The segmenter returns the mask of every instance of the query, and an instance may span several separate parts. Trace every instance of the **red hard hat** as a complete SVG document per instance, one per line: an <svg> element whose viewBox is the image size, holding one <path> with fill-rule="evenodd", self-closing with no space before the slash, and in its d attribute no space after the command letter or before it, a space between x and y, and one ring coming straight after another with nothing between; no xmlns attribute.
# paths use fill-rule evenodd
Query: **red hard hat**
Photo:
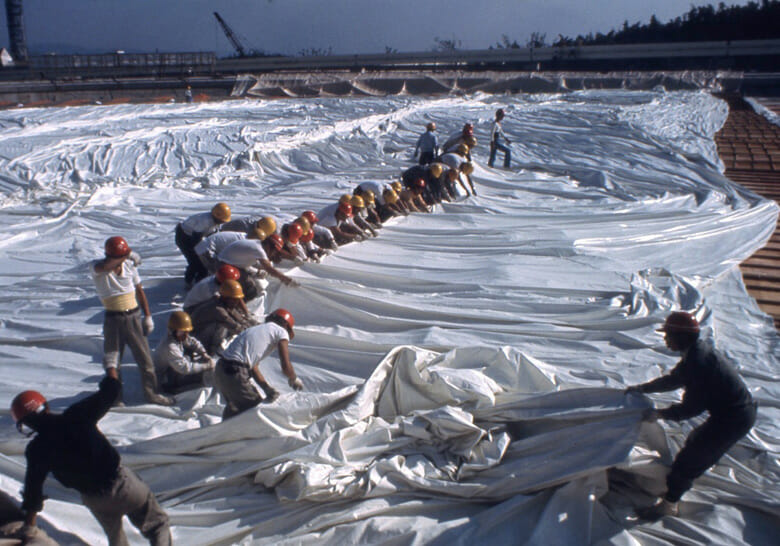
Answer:
<svg viewBox="0 0 780 546"><path fill-rule="evenodd" d="M297 223L293 222L284 226L287 238L291 244L297 244L301 237L303 233L303 228Z"/></svg>
<svg viewBox="0 0 780 546"><path fill-rule="evenodd" d="M688 333L692 334L700 332L700 327L696 318L690 313L679 311L671 313L666 319L664 325L660 330L664 332L679 333Z"/></svg>
<svg viewBox="0 0 780 546"><path fill-rule="evenodd" d="M227 280L231 279L236 281L240 279L240 271L235 267L231 265L225 264L217 269L216 278L217 282L221 284Z"/></svg>
<svg viewBox="0 0 780 546"><path fill-rule="evenodd" d="M274 233L269 236L266 240L271 242L274 246L277 251L281 250L283 248L284 244L284 243L280 235L276 233Z"/></svg>
<svg viewBox="0 0 780 546"><path fill-rule="evenodd" d="M301 236L300 241L306 243L310 242L313 240L314 236L314 232L311 228L307 233Z"/></svg>
<svg viewBox="0 0 780 546"><path fill-rule="evenodd" d="M291 313L285 309L279 308L270 313L268 318L270 319L274 318L279 319L284 322L287 330L290 335L291 339L294 337L294 330L295 321Z"/></svg>
<svg viewBox="0 0 780 546"><path fill-rule="evenodd" d="M426 184L425 180L422 178L418 178L414 183L415 187L418 188L422 189L425 188Z"/></svg>
<svg viewBox="0 0 780 546"><path fill-rule="evenodd" d="M311 210L306 210L300 215L306 218L310 223L312 225L316 224L319 220L315 212Z"/></svg>
<svg viewBox="0 0 780 546"><path fill-rule="evenodd" d="M351 204L347 203L340 203L339 205L339 209L342 213L348 217L352 217L353 213Z"/></svg>
<svg viewBox="0 0 780 546"><path fill-rule="evenodd" d="M30 414L39 412L46 405L46 400L43 395L36 391L28 390L17 395L12 402L11 409L11 413L14 420L17 424Z"/></svg>
<svg viewBox="0 0 780 546"><path fill-rule="evenodd" d="M105 255L110 258L115 258L124 257L130 254L131 250L126 240L120 236L114 236L106 240L104 245L105 251Z"/></svg>

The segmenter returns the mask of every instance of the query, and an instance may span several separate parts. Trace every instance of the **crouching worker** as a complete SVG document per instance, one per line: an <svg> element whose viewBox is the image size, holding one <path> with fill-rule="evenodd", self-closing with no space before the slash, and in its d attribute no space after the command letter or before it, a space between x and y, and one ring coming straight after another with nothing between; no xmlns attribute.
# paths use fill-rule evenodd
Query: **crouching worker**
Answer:
<svg viewBox="0 0 780 546"><path fill-rule="evenodd" d="M221 395L225 398L226 406L223 412L223 419L227 419L256 406L262 402L270 403L278 398L279 392L268 383L260 371L259 366L260 362L274 351L278 351L282 372L288 379L289 386L298 391L303 390L303 383L296 375L290 360L288 343L294 336L294 318L287 310L279 308L269 314L264 324L251 327L240 334L229 345L218 362L215 372L215 384ZM264 397L252 383L253 378L263 391Z"/></svg>
<svg viewBox="0 0 780 546"><path fill-rule="evenodd" d="M190 315L183 311L174 311L168 319L167 334L161 341L154 353L154 359L159 385L164 392L174 394L187 390L196 388L212 383L205 376L214 369L216 363L207 353L201 342L189 333L193 331L193 326Z"/></svg>
<svg viewBox="0 0 780 546"><path fill-rule="evenodd" d="M28 444L25 451L27 462L22 508L25 513L24 535L34 538L36 531L36 517L43 507L43 484L49 472L66 487L79 491L83 503L92 513L105 531L110 545L127 545L128 541L122 527L122 519L125 514L152 546L164 546L172 544L167 516L146 484L130 470L121 465L119 454L97 427L97 423L107 412L119 394L121 382L110 373L100 383L99 391L72 405L61 414L52 413L45 398L37 391L26 391L16 396L12 403L11 412L20 432L27 426L36 435Z"/></svg>
<svg viewBox="0 0 780 546"><path fill-rule="evenodd" d="M700 327L694 316L685 312L673 312L667 318L662 329L667 348L681 353L682 358L669 374L646 383L626 388L626 393L651 393L685 389L682 402L661 410L649 409L643 418L648 421L660 419L679 421L694 417L705 411L709 411L709 418L692 432L674 460L667 478L667 493L653 505L636 511L644 519L657 519L663 516L677 514L677 504L681 497L692 485L694 480L715 464L735 443L749 432L756 419L757 406L733 364L713 347L699 339Z"/></svg>
<svg viewBox="0 0 780 546"><path fill-rule="evenodd" d="M219 355L231 338L257 323L254 317L247 309L244 299L244 293L240 283L235 280L230 279L222 283L219 290L219 298L211 300L196 308L191 318L194 326L193 334L205 348L209 355Z"/></svg>

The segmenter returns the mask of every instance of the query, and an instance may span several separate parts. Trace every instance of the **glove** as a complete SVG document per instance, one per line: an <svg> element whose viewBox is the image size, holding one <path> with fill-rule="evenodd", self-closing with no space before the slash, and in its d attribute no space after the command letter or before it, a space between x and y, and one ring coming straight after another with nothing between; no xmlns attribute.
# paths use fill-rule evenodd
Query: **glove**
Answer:
<svg viewBox="0 0 780 546"><path fill-rule="evenodd" d="M299 391L303 390L304 386L302 381L297 377L293 378L288 379L288 385L292 388L297 391Z"/></svg>
<svg viewBox="0 0 780 546"><path fill-rule="evenodd" d="M141 257L137 252L133 251L131 251L128 256L128 259L133 262L134 266L137 267L141 265L142 261Z"/></svg>
<svg viewBox="0 0 780 546"><path fill-rule="evenodd" d="M154 324L153 320L151 316L145 316L143 320L142 327L144 336L148 336L154 329Z"/></svg>

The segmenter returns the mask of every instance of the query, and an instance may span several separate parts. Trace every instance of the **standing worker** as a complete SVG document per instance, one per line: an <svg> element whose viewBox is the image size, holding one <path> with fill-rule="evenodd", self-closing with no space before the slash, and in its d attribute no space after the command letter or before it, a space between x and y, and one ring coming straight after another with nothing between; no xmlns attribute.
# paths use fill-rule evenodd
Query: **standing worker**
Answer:
<svg viewBox="0 0 780 546"><path fill-rule="evenodd" d="M136 267L127 259L131 254L131 250L125 238L114 236L105 241L105 258L94 262L92 266L92 274L99 297L105 308L105 314L103 327L104 343L103 365L107 372L119 378L119 368L125 344L130 347L140 372L144 397L148 403L170 406L174 404L174 399L158 393L154 365L146 336L152 332L154 325L147 300ZM141 308L144 315L143 323L141 319Z"/></svg>
<svg viewBox="0 0 780 546"><path fill-rule="evenodd" d="M636 511L640 517L652 520L668 515L678 515L677 504L681 497L692 485L694 480L715 464L735 443L749 432L756 420L757 406L732 362L708 344L699 339L700 328L695 316L685 312L673 312L667 318L662 329L667 347L682 354L682 358L669 374L646 383L626 388L626 393L651 393L685 389L682 402L661 410L649 409L643 418L648 421L659 419L678 421L691 418L708 410L710 418L693 430L674 460L666 479L667 491L654 505Z"/></svg>
<svg viewBox="0 0 780 546"><path fill-rule="evenodd" d="M491 132L490 151L488 166L492 168L495 160L497 150L501 150L504 154L504 161L503 165L506 170L510 167L511 155L511 150L507 145L512 143L506 136L503 131L501 123L505 116L504 109L498 109L495 114L495 118Z"/></svg>
<svg viewBox="0 0 780 546"><path fill-rule="evenodd" d="M119 395L121 384L113 375L107 375L101 380L98 392L72 405L61 414L52 413L45 398L37 391L25 391L16 396L12 402L11 413L19 431L28 426L36 435L28 444L25 451L27 466L24 485L22 509L25 514L25 524L22 529L23 543L34 539L37 533L36 520L44 502L43 485L50 471L63 486L79 491L82 501L98 521L106 534L111 546L129 544L121 523L125 514L152 546L169 546L172 542L167 516L146 484L134 473L122 465L119 454L97 427L97 423L107 412Z"/></svg>
<svg viewBox="0 0 780 546"><path fill-rule="evenodd" d="M268 315L264 324L251 327L237 336L229 345L218 362L215 374L215 384L226 401L226 406L223 412L223 420L227 419L256 406L262 402L270 403L278 398L279 392L270 385L259 370L259 363L274 351L278 350L282 372L288 379L289 386L297 391L303 390L303 383L297 376L290 361L288 343L294 336L294 318L289 311L279 308ZM266 396L261 395L250 379L254 379Z"/></svg>
<svg viewBox="0 0 780 546"><path fill-rule="evenodd" d="M185 281L188 289L195 282L209 275L195 251L195 246L205 237L219 230L219 226L231 220L231 209L226 203L219 202L213 207L210 212L200 213L191 216L177 224L175 231L175 242L187 261L187 267L185 273Z"/></svg>
<svg viewBox="0 0 780 546"><path fill-rule="evenodd" d="M434 159L438 154L438 142L437 137L435 134L436 127L435 123L431 122L426 125L426 132L419 137L415 147L414 157L417 157L419 152L419 165L426 165L434 161Z"/></svg>

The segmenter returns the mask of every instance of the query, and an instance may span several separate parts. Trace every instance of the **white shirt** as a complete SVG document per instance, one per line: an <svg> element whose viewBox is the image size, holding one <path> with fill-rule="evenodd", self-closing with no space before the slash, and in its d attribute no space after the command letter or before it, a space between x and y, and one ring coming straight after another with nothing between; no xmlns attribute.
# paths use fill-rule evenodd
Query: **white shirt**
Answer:
<svg viewBox="0 0 780 546"><path fill-rule="evenodd" d="M201 280L192 287L183 300L183 308L185 309L193 307L201 303L209 300L219 294L219 284L217 283L215 274Z"/></svg>
<svg viewBox="0 0 780 546"><path fill-rule="evenodd" d="M468 161L463 157L458 154L452 153L446 153L440 157L440 161L449 167L459 171L462 164Z"/></svg>
<svg viewBox="0 0 780 546"><path fill-rule="evenodd" d="M267 260L267 255L262 246L261 240L253 239L241 239L230 244L221 251L217 257L220 262L226 263L234 266L240 269L246 269L252 266L259 260Z"/></svg>
<svg viewBox="0 0 780 546"><path fill-rule="evenodd" d="M190 235L190 236L196 233L200 233L204 236L217 231L219 225L210 212L206 212L193 215L181 222L181 227L185 234Z"/></svg>
<svg viewBox="0 0 780 546"><path fill-rule="evenodd" d="M130 260L125 260L122 264L121 274L117 275L113 269L107 272L102 273L95 270L95 266L100 260L91 263L91 271L98 295L101 300L112 297L131 293L135 292L135 286L141 283L140 277L135 267Z"/></svg>
<svg viewBox="0 0 780 546"><path fill-rule="evenodd" d="M162 338L154 352L153 359L157 373L161 374L169 367L179 374L186 375L200 372L209 368L210 361L198 357L206 354L204 347L194 336L190 335L182 342L169 333L166 337Z"/></svg>
<svg viewBox="0 0 780 546"><path fill-rule="evenodd" d="M277 348L279 342L283 340L289 340L289 335L286 329L273 322L266 322L249 328L240 333L229 345L222 355L223 359L244 363L253 368Z"/></svg>
<svg viewBox="0 0 780 546"><path fill-rule="evenodd" d="M204 238L196 245L194 249L197 255L207 255L211 257L215 257L225 248L230 244L238 240L246 238L246 234L241 232L231 231L221 231L212 234Z"/></svg>
<svg viewBox="0 0 780 546"><path fill-rule="evenodd" d="M369 190L373 192L376 200L378 203L384 205L385 201L383 196L383 192L391 186L383 183L370 181L359 183L359 188L363 191Z"/></svg>
<svg viewBox="0 0 780 546"><path fill-rule="evenodd" d="M323 241L327 241L327 244L319 245L323 247L333 248L337 248L334 235L329 228L322 226L318 223L310 227L314 232L315 241L318 240Z"/></svg>

